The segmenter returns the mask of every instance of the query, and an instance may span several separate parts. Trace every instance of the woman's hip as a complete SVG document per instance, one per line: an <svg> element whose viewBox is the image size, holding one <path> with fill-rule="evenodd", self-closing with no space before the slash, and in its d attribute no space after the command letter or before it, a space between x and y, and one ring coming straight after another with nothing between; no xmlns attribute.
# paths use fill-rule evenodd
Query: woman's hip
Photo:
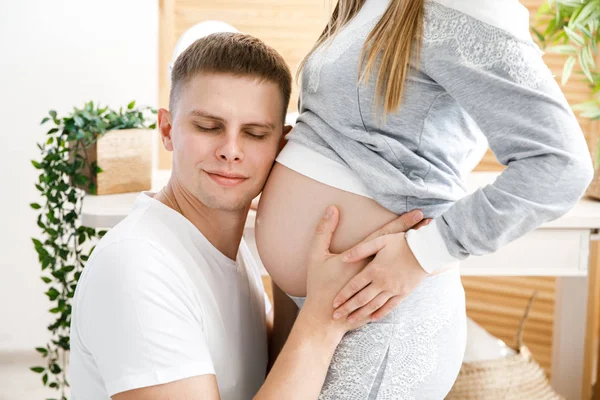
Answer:
<svg viewBox="0 0 600 400"><path fill-rule="evenodd" d="M466 342L466 319L464 289L461 284L459 270L455 268L427 278L384 319L368 324L346 334L334 354L320 399L441 399L447 394L458 374L463 359Z"/></svg>

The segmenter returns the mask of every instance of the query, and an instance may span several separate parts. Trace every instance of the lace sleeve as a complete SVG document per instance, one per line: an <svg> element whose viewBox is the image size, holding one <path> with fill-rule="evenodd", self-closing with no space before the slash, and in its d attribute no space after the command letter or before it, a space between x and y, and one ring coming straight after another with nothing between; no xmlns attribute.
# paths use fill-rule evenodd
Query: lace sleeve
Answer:
<svg viewBox="0 0 600 400"><path fill-rule="evenodd" d="M517 84L535 88L539 87L543 81L553 80L552 74L542 59L543 53L533 41L526 41L515 37L508 32L495 26L491 25L462 12L442 5L432 1L426 2L423 37L422 42L424 47L447 46L454 50L457 62L468 68L503 71Z"/></svg>

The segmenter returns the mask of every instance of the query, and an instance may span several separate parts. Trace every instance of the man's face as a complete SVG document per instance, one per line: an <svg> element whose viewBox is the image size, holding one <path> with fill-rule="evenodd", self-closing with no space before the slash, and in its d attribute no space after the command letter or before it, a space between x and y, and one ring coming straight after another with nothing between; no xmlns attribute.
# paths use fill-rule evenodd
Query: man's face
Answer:
<svg viewBox="0 0 600 400"><path fill-rule="evenodd" d="M209 208L232 211L245 209L262 189L275 159L284 127L281 113L283 100L279 88L275 83L227 74L209 73L200 73L181 88L174 115L163 109L159 113L159 124L165 149L173 152L173 175L184 188Z"/></svg>

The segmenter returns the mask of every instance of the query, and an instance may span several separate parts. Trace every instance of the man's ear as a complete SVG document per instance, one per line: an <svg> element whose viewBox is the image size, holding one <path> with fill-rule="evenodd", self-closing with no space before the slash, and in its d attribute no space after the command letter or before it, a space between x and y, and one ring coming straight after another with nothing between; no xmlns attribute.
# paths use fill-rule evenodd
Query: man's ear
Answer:
<svg viewBox="0 0 600 400"><path fill-rule="evenodd" d="M173 151L172 134L172 122L171 120L172 116L170 112L163 108L158 109L158 125L159 131L164 148L168 151Z"/></svg>
<svg viewBox="0 0 600 400"><path fill-rule="evenodd" d="M293 129L293 127L289 125L285 125L287 126L284 126L282 131L282 135L279 146L278 153L282 150L286 142L286 140L285 138L289 132Z"/></svg>

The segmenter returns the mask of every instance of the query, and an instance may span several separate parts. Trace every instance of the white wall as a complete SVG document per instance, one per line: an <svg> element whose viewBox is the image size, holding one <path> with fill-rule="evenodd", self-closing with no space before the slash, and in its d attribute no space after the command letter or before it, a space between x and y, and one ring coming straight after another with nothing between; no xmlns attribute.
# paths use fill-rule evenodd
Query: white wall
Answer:
<svg viewBox="0 0 600 400"><path fill-rule="evenodd" d="M36 214L27 204L37 200L37 192L33 185L37 175L29 161L40 156L35 143L43 138L45 129L39 126L39 122L49 109L56 109L61 114L91 99L116 108L134 99L140 104L156 106L158 94L158 1L154 0L0 0L0 351L30 350L35 346L44 344L48 337L46 327L50 319L47 312L49 304L44 293L45 285L40 279L40 267L29 237L40 235L35 222Z"/></svg>

